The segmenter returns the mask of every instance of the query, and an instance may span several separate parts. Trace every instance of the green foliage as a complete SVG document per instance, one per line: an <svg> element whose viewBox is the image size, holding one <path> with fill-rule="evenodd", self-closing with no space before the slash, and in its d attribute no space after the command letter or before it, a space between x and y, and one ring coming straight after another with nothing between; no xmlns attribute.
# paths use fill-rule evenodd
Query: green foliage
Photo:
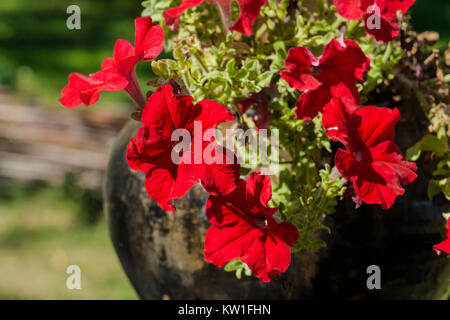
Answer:
<svg viewBox="0 0 450 320"><path fill-rule="evenodd" d="M394 79L394 75L392 68L403 56L403 49L392 41L386 44L377 44L375 40L371 39L368 43L360 44L363 50L371 59L370 69L367 74L367 78L363 85L363 93L367 94L376 88L377 86L382 84L385 79L390 80ZM364 94L363 97L363 104L364 102Z"/></svg>
<svg viewBox="0 0 450 320"><path fill-rule="evenodd" d="M433 157L437 157L439 161L433 175L434 178L429 181L427 192L429 199L441 193L450 201L450 150L449 146L450 124L449 116L446 110L449 108L444 103L430 104L421 91L417 89L415 93L430 122L429 129L430 134L425 135L422 139L413 146L407 150L406 156L408 160L415 161L425 152L430 152Z"/></svg>
<svg viewBox="0 0 450 320"><path fill-rule="evenodd" d="M406 157L412 161L416 161L420 156L423 151L428 151L433 152L439 157L443 157L447 151L447 141L444 139L440 139L436 136L429 134L421 139L416 145L407 150Z"/></svg>
<svg viewBox="0 0 450 320"><path fill-rule="evenodd" d="M246 276L250 276L253 274L252 273L248 266L244 263L239 260L241 259L236 259L229 262L224 266L224 270L228 272L236 271L235 272L236 278L241 279L242 275L243 271Z"/></svg>
<svg viewBox="0 0 450 320"><path fill-rule="evenodd" d="M163 15L163 11L168 9L171 8L175 1L171 0L147 0L142 2L142 7L143 5L144 9L142 13L142 16L150 16L152 19L154 23L159 23L163 26L164 19Z"/></svg>

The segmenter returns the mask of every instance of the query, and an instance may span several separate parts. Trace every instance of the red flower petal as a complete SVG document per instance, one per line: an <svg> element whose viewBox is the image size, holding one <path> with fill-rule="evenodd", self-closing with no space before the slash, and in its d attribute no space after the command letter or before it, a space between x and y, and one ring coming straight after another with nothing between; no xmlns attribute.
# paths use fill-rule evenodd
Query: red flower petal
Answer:
<svg viewBox="0 0 450 320"><path fill-rule="evenodd" d="M93 74L90 74L90 77L95 80L98 81L102 82L101 91L118 91L124 89L128 84L128 82L126 78L114 72L106 71L100 71Z"/></svg>
<svg viewBox="0 0 450 320"><path fill-rule="evenodd" d="M384 42L388 42L396 38L399 34L398 25L395 20L391 21L385 19L375 14L370 15L366 14L364 17L364 24L367 35L368 34L375 38L377 41ZM380 28L374 27L370 27L369 19L371 19L371 15L380 21Z"/></svg>
<svg viewBox="0 0 450 320"><path fill-rule="evenodd" d="M168 166L162 163L162 167L156 167L146 175L145 184L146 190L150 197L157 202L162 209L168 211L176 211L176 207L172 204L172 200L170 196L175 182L173 178L176 171L176 167ZM169 157L165 158L166 161L171 161L169 153Z"/></svg>
<svg viewBox="0 0 450 320"><path fill-rule="evenodd" d="M187 9L198 6L204 2L204 0L183 0L179 7L174 8L172 9L166 10L162 13L165 19L165 24L172 30L177 30L179 27L178 22L179 18Z"/></svg>
<svg viewBox="0 0 450 320"><path fill-rule="evenodd" d="M70 74L68 83L62 91L62 96L59 100L65 107L71 109L81 105L89 106L93 104L98 100L100 91L118 91L124 89L128 82L123 78L114 74L106 74L100 73L92 74L90 77L77 73Z"/></svg>
<svg viewBox="0 0 450 320"><path fill-rule="evenodd" d="M396 144L392 140L388 140L380 143L375 146L368 149L373 160L373 162L380 163L387 166L395 172L399 178L399 182L404 185L408 184L415 180L417 176L414 171L417 171L417 167L415 163L406 161L400 150Z"/></svg>
<svg viewBox="0 0 450 320"><path fill-rule="evenodd" d="M296 104L295 114L298 119L309 121L316 117L318 113L322 111L326 105L330 102L331 98L330 89L325 85L320 85L317 89L308 91L302 94Z"/></svg>
<svg viewBox="0 0 450 320"><path fill-rule="evenodd" d="M161 26L152 23L152 19L148 17L135 18L135 53L138 54L144 51L143 61L151 61L155 59L161 52L163 48L164 36L164 32Z"/></svg>
<svg viewBox="0 0 450 320"><path fill-rule="evenodd" d="M444 240L438 244L434 245L433 248L439 256L442 252L444 252L450 255L450 219L448 219L446 225L446 235Z"/></svg>
<svg viewBox="0 0 450 320"><path fill-rule="evenodd" d="M361 0L333 0L333 2L339 14L343 17L350 20L355 20L359 19L363 16L364 12L361 9Z"/></svg>
<svg viewBox="0 0 450 320"><path fill-rule="evenodd" d="M228 202L237 208L248 214L257 216L264 212L266 216L272 216L279 208L271 208L267 206L267 202L271 199L272 194L270 177L264 175L260 175L258 171L257 173L250 174L246 182L240 178L238 187L226 197Z"/></svg>
<svg viewBox="0 0 450 320"><path fill-rule="evenodd" d="M348 110L344 104L341 99L334 98L324 109L322 120L322 123L325 129L327 134L333 141L337 141L342 143L347 149L349 145L349 134L348 130L349 124L351 120L351 115L353 112L353 110Z"/></svg>
<svg viewBox="0 0 450 320"><path fill-rule="evenodd" d="M218 145L214 142L211 142L208 146L212 152L207 152L204 148L203 153L205 162L210 164L205 164L201 166L201 170L198 171L198 177L200 178L202 185L209 194L214 195L225 195L235 190L239 179L239 172L240 166L238 163L237 157L230 151ZM214 162L212 156L215 159L219 159L219 163ZM231 157L227 155L231 153Z"/></svg>
<svg viewBox="0 0 450 320"><path fill-rule="evenodd" d="M395 127L401 116L397 108L391 109L372 106L366 106L366 107L359 109L355 115L353 122L356 126L352 127L357 130L356 134L364 145L368 147L376 145L381 142L387 140L393 140L395 136ZM353 143L354 146L356 144L356 140Z"/></svg>
<svg viewBox="0 0 450 320"><path fill-rule="evenodd" d="M203 100L198 103L194 106L199 110L196 112L197 116L196 116L194 121L201 121L202 126L202 130L205 130L215 128L219 123L235 120L234 116L229 112L227 108L220 104L214 101L208 100Z"/></svg>
<svg viewBox="0 0 450 320"><path fill-rule="evenodd" d="M132 80L131 78L134 71L135 66L142 58L144 54L143 52L136 55L134 48L128 41L121 39L116 41L114 49L113 58L105 58L102 65L102 71L122 76L126 78L130 83Z"/></svg>
<svg viewBox="0 0 450 320"><path fill-rule="evenodd" d="M404 190L400 185L396 172L382 163L374 162L369 167L369 163L358 164L357 171L358 178L354 182L355 193L360 197L363 202L370 204L380 204L383 210L387 210L393 205L397 196L404 194Z"/></svg>
<svg viewBox="0 0 450 320"><path fill-rule="evenodd" d="M153 161L152 158L156 157L157 159L161 157L161 154L166 154L168 151L168 145L172 142L165 137L159 135L155 132L150 132L149 127L142 126L138 131L136 137L131 139L127 151L127 157L128 163L131 169L140 171L146 174L149 173L152 168L156 166L153 164L159 160Z"/></svg>
<svg viewBox="0 0 450 320"><path fill-rule="evenodd" d="M141 120L144 126L150 127L154 131L161 135L167 137L169 141L174 129L185 127L187 122L192 122L195 115L192 115L192 105L193 97L182 95L174 95L171 85L159 87L152 95L149 99L142 113ZM190 117L190 121L186 120Z"/></svg>
<svg viewBox="0 0 450 320"><path fill-rule="evenodd" d="M359 109L361 102L360 96L357 88L355 84L342 82L337 84L330 87L331 96L335 98L339 98L344 105L346 109L350 114Z"/></svg>
<svg viewBox="0 0 450 320"><path fill-rule="evenodd" d="M318 88L321 84L319 80L310 73L312 66L318 66L318 60L307 48L303 47L296 47L289 49L287 57L284 64L287 70L281 71L281 76L291 87L301 91L308 90L313 90Z"/></svg>
<svg viewBox="0 0 450 320"><path fill-rule="evenodd" d="M378 41L389 42L398 36L397 11L401 11L404 15L411 6L415 3L415 0L333 0L339 14L345 18L352 20L359 19L364 16L364 21L366 32L372 36ZM376 24L377 20L380 22L379 28Z"/></svg>
<svg viewBox="0 0 450 320"><path fill-rule="evenodd" d="M237 0L239 4L241 12L240 16L230 28L232 30L249 35L253 34L252 26L254 22L258 16L262 6L268 1L266 0Z"/></svg>
<svg viewBox="0 0 450 320"><path fill-rule="evenodd" d="M94 103L98 100L98 93L95 97L91 89L99 87L102 83L86 76L78 73L73 73L69 75L69 80L67 85L62 91L62 96L59 100L64 106L71 109L76 107L82 104L84 102L81 100L80 93L83 92L89 92L91 97L92 98L85 98L86 106L90 105Z"/></svg>
<svg viewBox="0 0 450 320"><path fill-rule="evenodd" d="M310 90L302 94L296 104L295 114L298 119L310 121L320 112L324 111L333 98L337 98L344 103L348 113L352 113L359 108L360 102L360 97L356 86L352 84L346 84L342 82L330 87L322 85L315 90ZM324 125L326 129L328 127Z"/></svg>
<svg viewBox="0 0 450 320"><path fill-rule="evenodd" d="M256 201L254 206L263 205L261 206L266 207L272 196L271 182L269 177L267 175L253 174L248 177L247 184L246 195L249 201L254 200Z"/></svg>
<svg viewBox="0 0 450 320"><path fill-rule="evenodd" d="M332 39L325 47L316 72L317 77L320 81L329 85L336 84L342 82L354 83L364 81L364 73L369 70L370 60L363 52L357 43L351 40L346 40L342 46L336 39Z"/></svg>
<svg viewBox="0 0 450 320"><path fill-rule="evenodd" d="M397 2L397 3L401 3L399 5L400 9L404 15L407 11L408 11L410 7L414 4L416 0L393 0Z"/></svg>
<svg viewBox="0 0 450 320"><path fill-rule="evenodd" d="M113 57L114 61L117 63L122 60L135 55L135 50L133 46L127 41L122 39L118 39L115 44L114 48Z"/></svg>
<svg viewBox="0 0 450 320"><path fill-rule="evenodd" d="M296 115L298 119L310 120L323 110L333 97L340 98L349 110L354 111L359 107L360 99L356 83L364 80L364 73L369 70L370 63L370 59L366 57L361 49L355 41L347 40L342 44L338 41L334 39L324 47L323 54L319 61L309 50L303 47L297 47L289 50L285 63L287 70L281 71L281 76L292 87L305 92L300 97L296 104Z"/></svg>
<svg viewBox="0 0 450 320"><path fill-rule="evenodd" d="M265 282L269 282L275 274L281 274L289 267L291 256L290 247L298 240L298 232L295 226L286 222L278 223L272 216L276 209L266 207L267 201L271 196L270 178L261 176L258 172L250 175L247 182L240 180L237 189L228 195L223 197L210 196L206 208L206 214L212 225L207 232L205 239L205 260L220 267L230 260L240 258L242 262L246 263L256 276Z"/></svg>

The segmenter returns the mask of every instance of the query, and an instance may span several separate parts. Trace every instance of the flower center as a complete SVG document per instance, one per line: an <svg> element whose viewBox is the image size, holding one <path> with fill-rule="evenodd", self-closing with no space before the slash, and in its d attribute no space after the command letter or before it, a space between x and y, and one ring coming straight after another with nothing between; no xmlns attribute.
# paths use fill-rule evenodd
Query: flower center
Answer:
<svg viewBox="0 0 450 320"><path fill-rule="evenodd" d="M363 160L363 154L361 150L357 150L359 151L354 152L354 156L356 160L357 161L359 162Z"/></svg>
<svg viewBox="0 0 450 320"><path fill-rule="evenodd" d="M264 217L255 217L254 220L255 218L255 223L258 228L260 228L264 229L268 228L268 223L266 218Z"/></svg>

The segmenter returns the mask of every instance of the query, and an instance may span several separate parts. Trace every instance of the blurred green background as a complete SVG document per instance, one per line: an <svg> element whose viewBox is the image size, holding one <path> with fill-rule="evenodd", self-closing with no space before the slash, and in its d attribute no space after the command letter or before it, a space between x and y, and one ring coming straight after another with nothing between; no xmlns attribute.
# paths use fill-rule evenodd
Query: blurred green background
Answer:
<svg viewBox="0 0 450 320"><path fill-rule="evenodd" d="M1 178L0 183L0 299L137 299L137 295L126 277L114 252L102 212L101 191L84 189L76 185L75 178L68 175L61 186L52 186L46 183L17 181ZM104 57L111 56L115 41L119 38L134 41L134 18L141 14L140 0L42 0L38 1L24 0L0 0L0 88L7 99L8 103L41 107L49 109L62 109L57 100L70 72L92 73L98 70ZM81 268L82 290L68 290L66 286L66 268L73 263ZM66 26L66 8L74 3L81 8L81 30L68 30ZM120 101L129 104L126 96L120 92L106 93L102 94L100 109L112 102ZM139 64L138 72L143 79L149 71L149 64ZM6 142L0 141L0 150L5 149Z"/></svg>
<svg viewBox="0 0 450 320"><path fill-rule="evenodd" d="M31 183L0 178L0 299L137 299L136 295L122 270L109 239L106 223L102 215L101 193L99 189L84 189L78 185L74 177L68 174L61 185L57 186L36 182ZM8 96L8 101L21 101L39 108L62 109L57 100L70 72L92 73L98 70L103 58L112 55L112 49L117 38L133 40L133 19L141 14L140 0L42 0L38 1L24 0L2 0L0 4L0 93ZM450 0L418 0L411 11L413 24L416 31L436 30L440 32L441 40L438 45L445 46L450 40ZM66 267L72 264L80 265L82 273L82 290L68 290L66 286ZM81 30L68 30L66 26L66 8L73 3L81 7ZM124 93L103 93L99 109L112 102L120 101L131 108ZM149 64L138 64L138 74L142 80L151 74Z"/></svg>

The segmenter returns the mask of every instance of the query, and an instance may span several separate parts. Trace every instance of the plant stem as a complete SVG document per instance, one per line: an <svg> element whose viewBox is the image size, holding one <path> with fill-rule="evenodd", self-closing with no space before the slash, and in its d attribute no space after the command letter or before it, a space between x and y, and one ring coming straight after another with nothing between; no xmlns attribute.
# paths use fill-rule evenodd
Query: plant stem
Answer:
<svg viewBox="0 0 450 320"><path fill-rule="evenodd" d="M141 88L137 79L135 69L133 69L128 80L129 82L126 88L124 89L136 105L139 110L143 110L146 104L146 100L144 96Z"/></svg>

